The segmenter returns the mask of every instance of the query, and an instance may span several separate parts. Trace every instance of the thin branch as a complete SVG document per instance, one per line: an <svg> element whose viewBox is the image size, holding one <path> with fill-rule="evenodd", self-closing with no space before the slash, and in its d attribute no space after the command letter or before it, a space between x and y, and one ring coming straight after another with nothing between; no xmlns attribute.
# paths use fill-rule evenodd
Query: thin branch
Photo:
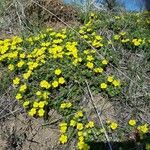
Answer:
<svg viewBox="0 0 150 150"><path fill-rule="evenodd" d="M90 89L89 85L87 81L85 81L87 86L88 90L91 100L91 104L92 104L95 111L97 115L101 125L104 131L105 136L108 143L109 149L112 150L111 143L110 145L110 140L108 136L107 132L103 124L103 122L101 116L100 116L98 111L94 103L94 99Z"/></svg>

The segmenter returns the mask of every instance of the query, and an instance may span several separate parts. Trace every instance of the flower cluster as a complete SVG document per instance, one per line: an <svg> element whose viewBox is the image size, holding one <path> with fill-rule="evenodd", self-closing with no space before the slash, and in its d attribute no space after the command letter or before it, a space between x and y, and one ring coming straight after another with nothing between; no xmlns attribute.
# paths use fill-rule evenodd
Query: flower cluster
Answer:
<svg viewBox="0 0 150 150"><path fill-rule="evenodd" d="M12 75L11 77L16 100L18 100L26 110L29 116L35 118L48 116L48 111L51 109L56 109L63 117L63 121L59 124L60 134L59 142L63 144L67 143L70 137L70 134L73 130L77 139L77 149L82 150L87 150L91 148L87 143L90 141L95 140L95 134L102 138L104 132L102 128L98 126L94 120L89 120L80 106L81 98L82 97L86 80L92 88L93 92L100 92L105 95L114 96L120 92L123 83L113 75L113 72L109 71L110 63L111 61L106 53L104 58L99 57L106 47L114 46L120 42L123 46L127 46L137 48L148 43L146 39L135 37L129 37L129 33L125 31L120 32L117 27L117 31L109 41L105 38L103 34L100 35L95 29L97 24L97 15L91 12L90 16L85 24L77 29L79 33L80 37L75 35L70 29L64 29L56 31L51 28L45 30L36 35L32 35L25 38L16 36L10 39L0 40L0 64L8 68L8 72ZM145 134L149 132L149 128L148 124L140 124L137 120L132 119L128 121L128 125L131 130L136 130L141 134ZM105 124L105 128L112 132L117 132L121 126L117 121L109 121ZM121 20L124 17L116 16L114 18L116 22Z"/></svg>
<svg viewBox="0 0 150 150"><path fill-rule="evenodd" d="M86 123L83 123L84 118L84 114L82 110L78 111L74 114L73 119L72 117L68 123L66 122L62 122L59 124L60 130L60 132L61 134L59 139L60 143L64 144L66 143L68 139L68 135L69 131L73 129L74 130L75 130L78 141L77 145L77 149L81 150L85 150L86 148L86 150L90 148L86 141L87 136L88 138L88 133L90 133L89 131L95 127L95 125L93 121L89 121L85 124Z"/></svg>

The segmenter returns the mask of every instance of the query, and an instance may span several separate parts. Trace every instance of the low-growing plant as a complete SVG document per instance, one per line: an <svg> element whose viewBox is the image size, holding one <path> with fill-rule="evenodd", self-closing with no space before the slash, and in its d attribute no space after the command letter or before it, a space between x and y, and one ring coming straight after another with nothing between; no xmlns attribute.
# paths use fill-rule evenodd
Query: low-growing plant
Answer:
<svg viewBox="0 0 150 150"><path fill-rule="evenodd" d="M108 50L110 45L116 45L120 44L124 47L134 49L139 49L150 44L147 39L142 39L139 37L128 38L127 32L120 29L114 25L113 28L116 34L111 36L111 40L106 39L105 35L99 35L97 31L100 25L100 21L95 13L91 13L87 22L81 27L77 29L78 35L70 29L66 28L59 31L56 31L50 28L40 32L39 34L28 37L20 37L16 36L11 39L0 40L0 62L3 67L8 67L8 72L12 74L11 78L15 93L15 97L22 105L26 110L29 116L37 118L39 117L48 118L48 113L50 109L55 109L62 115L63 120L59 125L61 136L60 134L59 142L64 145L75 132L74 137L76 137L77 149L90 149L88 143L98 141L105 137L105 129L110 135L116 131L121 132L121 127L118 122L114 120L110 120L103 124L105 128L101 126L98 126L93 120L89 120L86 115L80 104L88 84L92 93L100 93L104 96L115 97L122 91L123 82L114 75L109 69L110 65L114 58L109 58L110 54L103 57L101 53L107 48ZM132 134L137 133L141 139L149 133L149 126L145 123L142 124L136 120L131 118L127 124L127 128L120 138L120 133L119 138L123 140L126 134ZM121 17L115 16L115 21L119 20ZM131 138L136 141L137 137L135 136Z"/></svg>

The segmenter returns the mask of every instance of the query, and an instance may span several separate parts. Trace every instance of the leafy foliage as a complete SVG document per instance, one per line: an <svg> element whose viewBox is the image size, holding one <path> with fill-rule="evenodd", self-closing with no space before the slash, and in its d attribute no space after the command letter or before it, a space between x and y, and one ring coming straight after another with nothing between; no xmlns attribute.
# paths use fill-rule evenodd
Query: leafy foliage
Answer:
<svg viewBox="0 0 150 150"><path fill-rule="evenodd" d="M87 89L87 84L88 84L92 93L101 93L103 97L114 97L120 95L124 83L113 74L111 67L113 64L117 66L118 61L114 60L112 49L121 47L128 50L137 51L143 48L146 52L150 44L149 35L146 28L138 29L145 26L143 22L144 14L134 14L116 15L115 13L111 15L111 19L103 13L98 14L94 13L89 13L88 17L84 21L83 19L84 25L76 29L78 35L70 29L66 28L59 31L55 31L51 28L41 31L39 34L28 37L20 37L16 36L11 39L0 40L0 62L3 67L8 67L8 73L13 74L11 76L16 98L23 106L26 110L29 116L37 118L39 117L48 118L48 113L50 109L55 109L63 116L63 120L59 125L61 135L59 140L61 144L65 144L73 134L75 132L75 137L77 137L77 149L89 149L88 143L104 138L105 134L105 130L102 126L98 126L93 120L88 119L84 110L80 105ZM118 137L123 140L125 135L135 133L141 138L149 133L149 127L147 123L142 123L132 118L126 123L127 129L125 130L119 128L119 124L115 121L109 120L105 123L105 127L109 134L119 131ZM104 31L100 32L105 25L105 30L110 31L109 37ZM135 136L132 138L136 141L139 137ZM149 20L147 19L145 24L149 25Z"/></svg>

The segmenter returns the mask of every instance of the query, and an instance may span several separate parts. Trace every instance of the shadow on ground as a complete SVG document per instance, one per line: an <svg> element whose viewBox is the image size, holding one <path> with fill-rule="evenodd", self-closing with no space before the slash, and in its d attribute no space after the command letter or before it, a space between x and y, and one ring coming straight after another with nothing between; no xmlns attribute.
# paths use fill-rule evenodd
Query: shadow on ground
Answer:
<svg viewBox="0 0 150 150"><path fill-rule="evenodd" d="M150 143L150 134L146 137L148 138L143 138L143 139L136 142L131 140L124 142L110 142L110 143L112 150L150 150L150 149L146 149L146 145ZM90 150L110 150L108 143L100 142L96 143L89 143L90 146Z"/></svg>

